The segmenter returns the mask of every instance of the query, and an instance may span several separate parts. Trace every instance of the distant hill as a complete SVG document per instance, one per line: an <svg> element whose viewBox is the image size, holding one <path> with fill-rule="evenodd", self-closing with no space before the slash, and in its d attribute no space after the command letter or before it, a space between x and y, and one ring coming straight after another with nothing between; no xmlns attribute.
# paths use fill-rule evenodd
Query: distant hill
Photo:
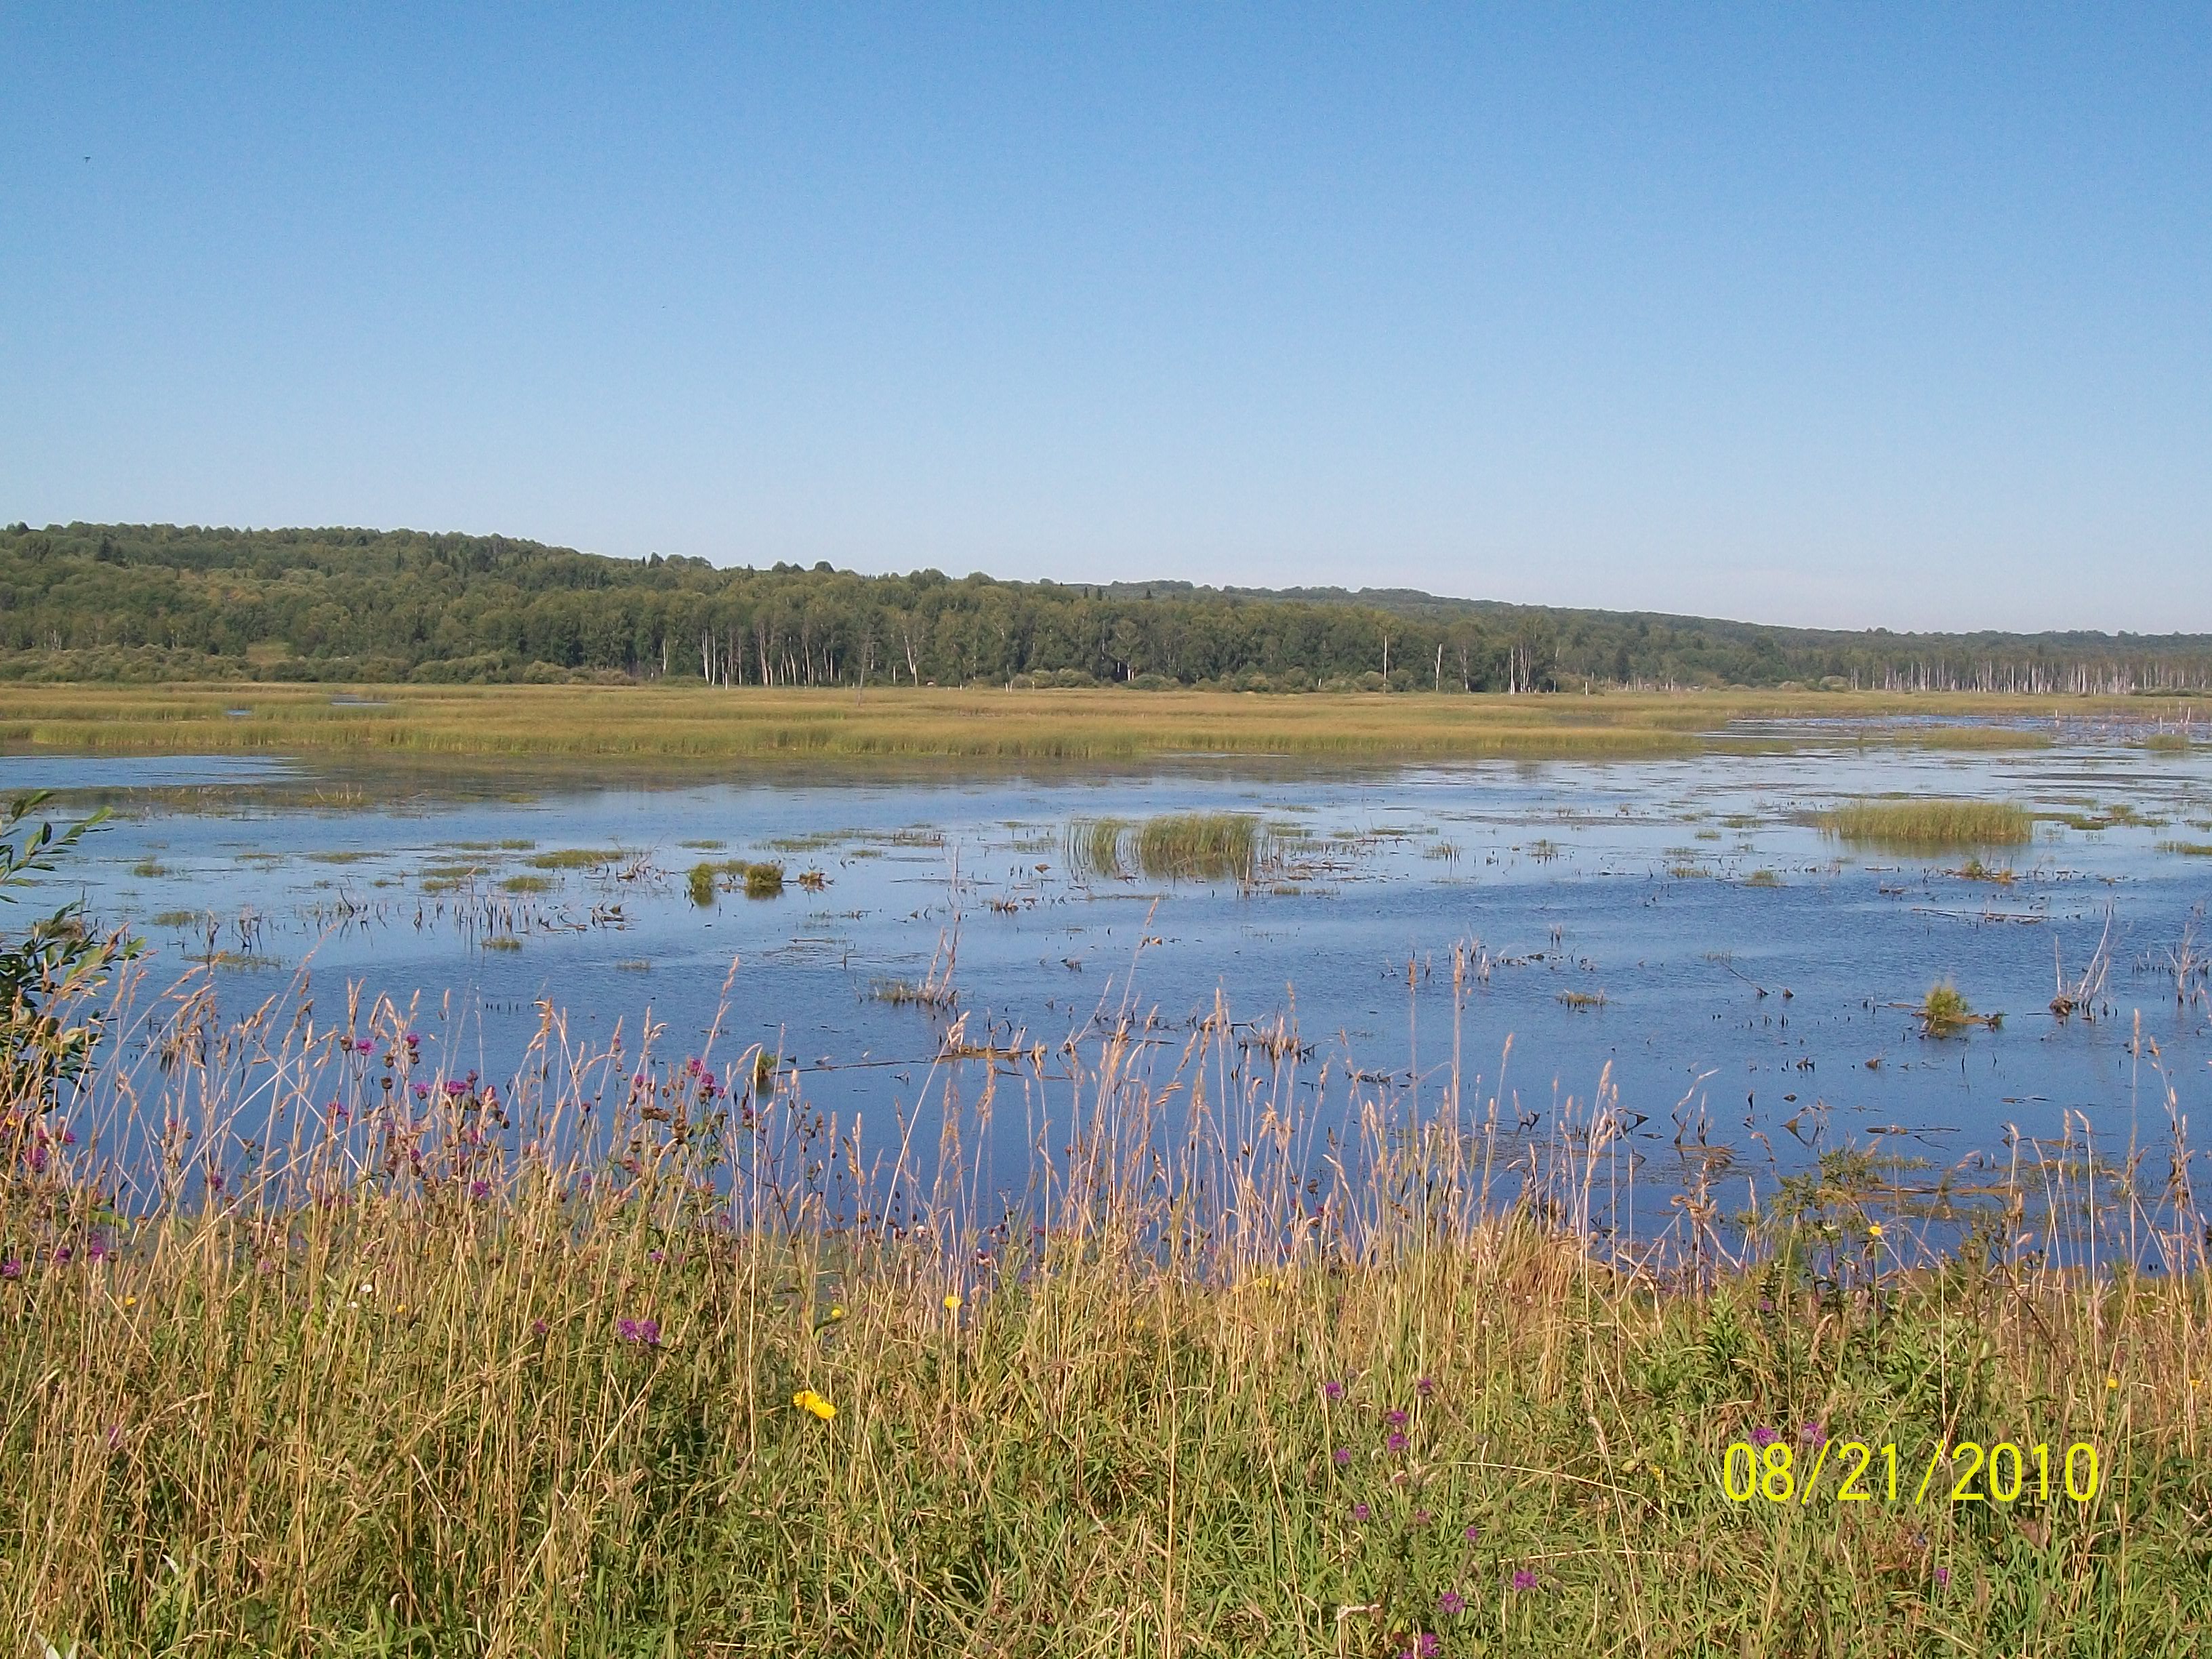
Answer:
<svg viewBox="0 0 2212 1659"><path fill-rule="evenodd" d="M617 559L510 538L342 528L245 531L168 525L15 525L0 532L0 679L465 681L690 678L729 684L848 684L858 683L1196 685L1253 690L1553 690L1597 686L1814 686L2050 692L2203 691L2212 685L2212 636L1813 630L1660 614L1519 606L1400 589L1216 589L1179 580L1075 585L919 573L870 578L830 568L720 568L696 557Z"/></svg>

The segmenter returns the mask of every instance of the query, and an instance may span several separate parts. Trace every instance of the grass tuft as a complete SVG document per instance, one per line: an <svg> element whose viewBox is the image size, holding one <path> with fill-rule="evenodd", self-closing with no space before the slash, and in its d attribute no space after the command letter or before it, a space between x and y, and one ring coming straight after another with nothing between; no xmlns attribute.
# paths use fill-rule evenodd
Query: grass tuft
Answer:
<svg viewBox="0 0 2212 1659"><path fill-rule="evenodd" d="M1820 823L1824 832L1844 841L1906 852L2026 844L2032 837L2033 819L2025 809L2013 803L1942 799L1920 800L1859 800L1844 804L1823 815Z"/></svg>

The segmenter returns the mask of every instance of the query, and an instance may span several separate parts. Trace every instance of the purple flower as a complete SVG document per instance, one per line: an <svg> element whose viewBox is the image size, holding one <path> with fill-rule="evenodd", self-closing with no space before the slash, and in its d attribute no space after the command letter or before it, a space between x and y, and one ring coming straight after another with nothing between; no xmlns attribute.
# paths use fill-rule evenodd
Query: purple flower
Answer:
<svg viewBox="0 0 2212 1659"><path fill-rule="evenodd" d="M1421 1632L1415 1637L1414 1644L1396 1656L1396 1659L1437 1659L1442 1652L1441 1639L1432 1632Z"/></svg>
<svg viewBox="0 0 2212 1659"><path fill-rule="evenodd" d="M1431 1512L1425 1509L1417 1509L1413 1512L1412 1518L1415 1525L1427 1525L1432 1518Z"/></svg>
<svg viewBox="0 0 2212 1659"><path fill-rule="evenodd" d="M1431 1377L1425 1376L1417 1380L1415 1386L1418 1393L1425 1398L1432 1395L1436 1387L1435 1380Z"/></svg>
<svg viewBox="0 0 2212 1659"><path fill-rule="evenodd" d="M52 1254L52 1261L58 1265L66 1265L72 1260L73 1253L72 1248L65 1244L56 1249Z"/></svg>
<svg viewBox="0 0 2212 1659"><path fill-rule="evenodd" d="M1446 1616L1455 1616L1465 1611L1466 1604L1464 1598L1456 1591L1446 1591L1439 1598L1437 1606L1439 1613Z"/></svg>
<svg viewBox="0 0 2212 1659"><path fill-rule="evenodd" d="M634 1341L638 1340L638 1322L633 1319L624 1318L617 1322L617 1331L619 1340Z"/></svg>
<svg viewBox="0 0 2212 1659"><path fill-rule="evenodd" d="M103 1260L109 1253L106 1243L100 1239L95 1237L90 1242L88 1247L88 1259L91 1261L96 1263Z"/></svg>
<svg viewBox="0 0 2212 1659"><path fill-rule="evenodd" d="M468 1093L468 1085L460 1079L447 1079L443 1085L444 1093L450 1098L458 1098Z"/></svg>
<svg viewBox="0 0 2212 1659"><path fill-rule="evenodd" d="M1407 1437L1403 1432L1394 1431L1387 1437L1386 1444L1388 1450L1395 1453L1402 1453L1407 1449L1409 1443Z"/></svg>
<svg viewBox="0 0 2212 1659"><path fill-rule="evenodd" d="M481 1201L487 1200L490 1194L490 1185L489 1182L480 1179L470 1182L470 1194L472 1200Z"/></svg>
<svg viewBox="0 0 2212 1659"><path fill-rule="evenodd" d="M1762 1449L1772 1444L1779 1438L1778 1434L1774 1429L1761 1425L1752 1431L1752 1440L1754 1444Z"/></svg>
<svg viewBox="0 0 2212 1659"><path fill-rule="evenodd" d="M1939 1566L1935 1572L1935 1579L1938 1588L1948 1587L1951 1577L1950 1569Z"/></svg>
<svg viewBox="0 0 2212 1659"><path fill-rule="evenodd" d="M1479 1527L1470 1524L1463 1529L1463 1537L1468 1542L1474 1543L1479 1540L1480 1534Z"/></svg>
<svg viewBox="0 0 2212 1659"><path fill-rule="evenodd" d="M1524 1591L1532 1590L1536 1587L1537 1578L1534 1570L1516 1569L1511 1576L1511 1588L1516 1591Z"/></svg>
<svg viewBox="0 0 2212 1659"><path fill-rule="evenodd" d="M20 1279L23 1271L21 1261L12 1256L0 1261L0 1280L13 1281Z"/></svg>
<svg viewBox="0 0 2212 1659"><path fill-rule="evenodd" d="M1332 1401L1339 1401L1343 1397L1345 1391L1343 1384L1340 1382L1332 1380L1323 1383L1322 1391L1325 1398Z"/></svg>
<svg viewBox="0 0 2212 1659"><path fill-rule="evenodd" d="M409 1030L404 1034L404 1041L410 1048L418 1047L421 1041L419 1034L412 1030Z"/></svg>
<svg viewBox="0 0 2212 1659"><path fill-rule="evenodd" d="M621 1339L649 1347L659 1346L660 1329L655 1319L647 1318L640 1320L625 1319L617 1322L617 1334Z"/></svg>
<svg viewBox="0 0 2212 1659"><path fill-rule="evenodd" d="M1352 1462L1352 1453L1348 1448L1339 1448L1332 1453L1334 1462L1340 1467L1347 1465Z"/></svg>
<svg viewBox="0 0 2212 1659"><path fill-rule="evenodd" d="M1395 1425L1403 1426L1408 1420L1408 1413L1402 1409L1394 1409L1387 1413L1387 1420Z"/></svg>
<svg viewBox="0 0 2212 1659"><path fill-rule="evenodd" d="M412 1085L415 1097L418 1101L427 1099L430 1092L429 1085L426 1083L417 1082Z"/></svg>
<svg viewBox="0 0 2212 1659"><path fill-rule="evenodd" d="M543 1337L547 1334L550 1328L543 1317L532 1320L530 1328L531 1335L537 1337Z"/></svg>
<svg viewBox="0 0 2212 1659"><path fill-rule="evenodd" d="M1364 1501L1353 1505L1351 1513L1355 1522L1364 1522L1370 1519L1371 1515L1371 1509Z"/></svg>
<svg viewBox="0 0 2212 1659"><path fill-rule="evenodd" d="M664 1252L656 1249L648 1252L648 1259L653 1265L661 1265L665 1260Z"/></svg>
<svg viewBox="0 0 2212 1659"><path fill-rule="evenodd" d="M1802 1442L1808 1444L1818 1444L1826 1439L1822 1426L1816 1423L1808 1422L1802 1426L1799 1437Z"/></svg>

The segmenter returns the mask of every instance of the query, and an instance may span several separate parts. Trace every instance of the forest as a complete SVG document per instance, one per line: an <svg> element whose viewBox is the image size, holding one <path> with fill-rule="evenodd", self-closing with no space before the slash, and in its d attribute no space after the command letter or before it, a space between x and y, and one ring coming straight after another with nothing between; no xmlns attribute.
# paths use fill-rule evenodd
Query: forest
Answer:
<svg viewBox="0 0 2212 1659"><path fill-rule="evenodd" d="M1767 687L2124 695L2212 688L2212 635L1938 634L1811 630L1656 614L1512 605L1397 591L1213 589L1175 580L1083 585L942 574L861 575L827 565L728 568L694 556L616 558L502 537L347 529L236 530L197 526L17 523L0 531L0 680L112 682L208 680L458 683L657 680L775 686L921 684L1466 692Z"/></svg>

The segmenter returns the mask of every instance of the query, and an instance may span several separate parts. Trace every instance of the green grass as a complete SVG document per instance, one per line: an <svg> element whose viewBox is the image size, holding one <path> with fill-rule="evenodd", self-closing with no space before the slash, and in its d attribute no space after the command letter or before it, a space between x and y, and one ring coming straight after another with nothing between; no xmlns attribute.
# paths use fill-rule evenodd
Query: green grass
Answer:
<svg viewBox="0 0 2212 1659"><path fill-rule="evenodd" d="M550 890L554 884L547 877L525 874L518 874L504 878L500 884L502 890L512 894L536 894Z"/></svg>
<svg viewBox="0 0 2212 1659"><path fill-rule="evenodd" d="M620 849L568 848L538 854L525 860L532 868L550 871L600 868L620 861L626 854Z"/></svg>
<svg viewBox="0 0 2212 1659"><path fill-rule="evenodd" d="M2025 844L2032 837L2033 819L2025 809L2013 803L1948 799L1852 800L1823 815L1820 823L1826 833L1847 842L1899 851L1920 852L1952 848Z"/></svg>
<svg viewBox="0 0 2212 1659"><path fill-rule="evenodd" d="M2170 840L2158 843L2159 851L2191 857L2212 857L2212 843Z"/></svg>

